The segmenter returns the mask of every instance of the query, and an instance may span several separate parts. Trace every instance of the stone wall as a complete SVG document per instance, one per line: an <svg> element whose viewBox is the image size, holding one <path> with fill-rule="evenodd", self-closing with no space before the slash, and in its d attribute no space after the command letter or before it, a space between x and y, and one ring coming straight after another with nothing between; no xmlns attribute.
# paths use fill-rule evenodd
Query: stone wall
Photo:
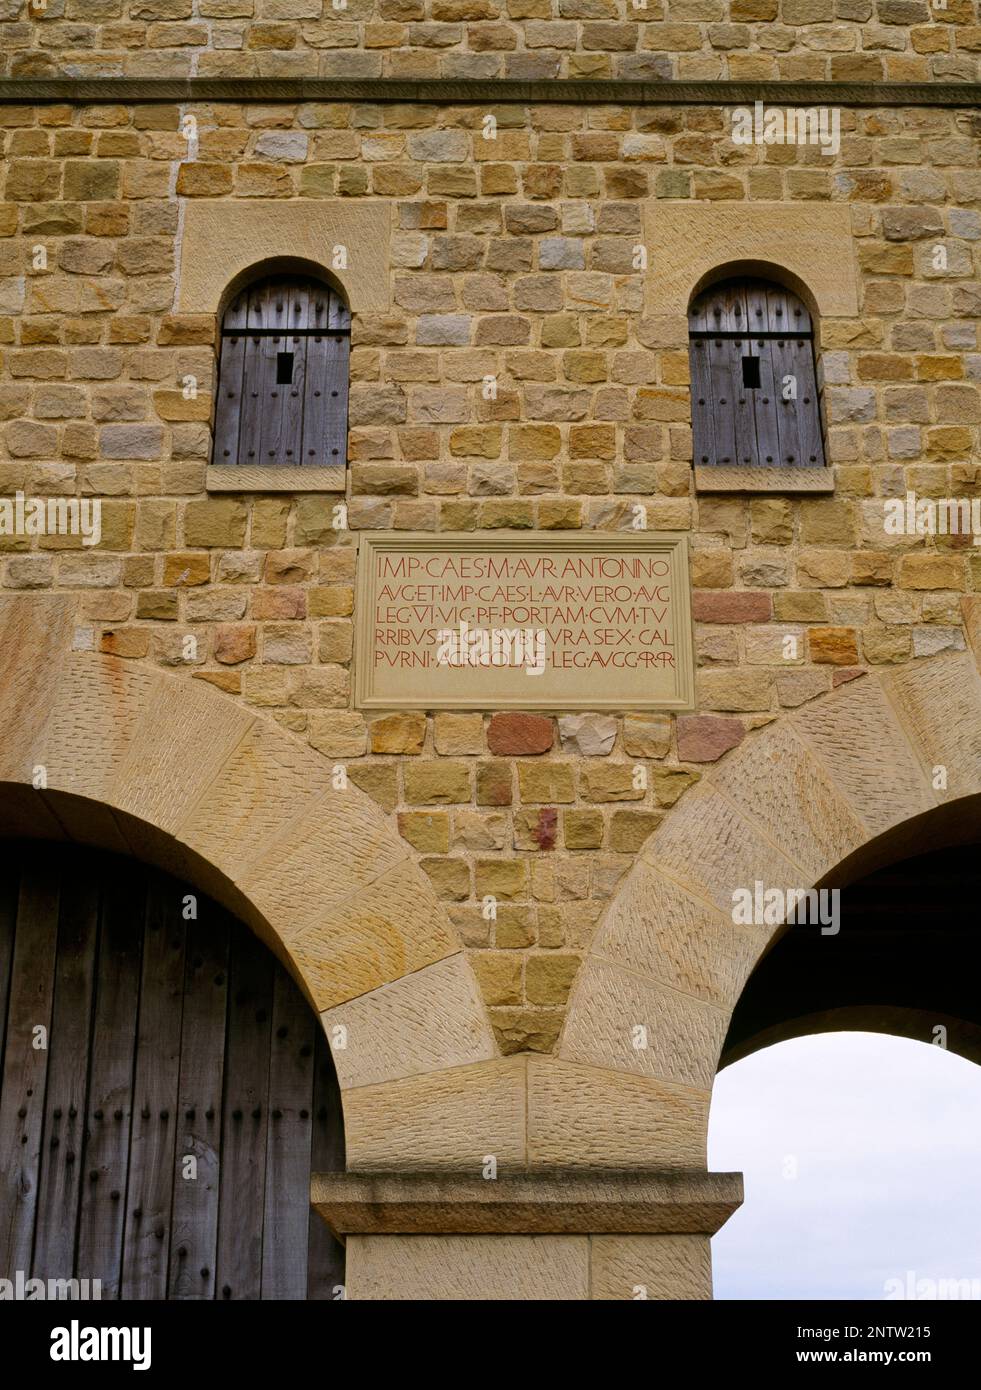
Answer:
<svg viewBox="0 0 981 1390"><path fill-rule="evenodd" d="M580 958L640 846L705 769L756 729L868 670L964 647L962 602L981 587L981 555L968 538L886 536L881 502L889 496L979 496L981 175L977 115L953 109L843 110L841 154L831 159L815 148L733 146L727 111L715 107L511 105L494 108L496 139L485 140L482 108L384 104L10 106L0 111L5 173L0 215L0 491L102 497L104 539L91 551L72 538L0 538L0 581L7 591L69 590L78 598L76 645L206 682L302 736L376 800L417 855L462 934L503 1051L553 1049ZM430 531L628 529L637 503L647 507L650 528L691 532L699 707L693 715L368 714L350 708L355 552L362 529ZM230 218L251 199L390 201L393 219L388 310L354 315L347 531L334 529L335 495L207 495L215 317L177 313L181 231L189 201L227 198ZM693 487L685 317L660 313L633 261L650 206L702 201L766 203L779 230L781 206L830 200L848 209L858 266L860 314L820 323L824 408L836 489L831 497L696 495ZM195 115L199 145L193 162L180 125ZM187 23L251 25L250 14ZM485 895L499 900L496 921L480 910ZM594 21L568 21L583 43ZM634 788L636 765L648 768L647 790ZM184 23L176 4L155 24ZM180 389L189 375L200 383L196 400Z"/></svg>
<svg viewBox="0 0 981 1390"><path fill-rule="evenodd" d="M902 81L976 81L981 38L976 0L6 0L4 0L0 0L0 71L8 75L127 76L228 76L374 78L575 78Z"/></svg>

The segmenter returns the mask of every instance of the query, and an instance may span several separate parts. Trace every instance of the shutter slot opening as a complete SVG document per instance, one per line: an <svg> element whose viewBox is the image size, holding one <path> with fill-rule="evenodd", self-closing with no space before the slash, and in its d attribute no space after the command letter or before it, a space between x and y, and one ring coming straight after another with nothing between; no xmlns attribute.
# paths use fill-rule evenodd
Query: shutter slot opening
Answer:
<svg viewBox="0 0 981 1390"><path fill-rule="evenodd" d="M760 366L760 359L744 355L741 360L742 364L742 384L745 389L757 389L761 387Z"/></svg>

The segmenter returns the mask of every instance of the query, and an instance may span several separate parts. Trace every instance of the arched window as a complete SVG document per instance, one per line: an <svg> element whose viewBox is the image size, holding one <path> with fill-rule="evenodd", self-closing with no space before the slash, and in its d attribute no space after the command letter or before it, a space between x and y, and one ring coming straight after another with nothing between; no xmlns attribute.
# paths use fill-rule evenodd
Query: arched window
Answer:
<svg viewBox="0 0 981 1390"><path fill-rule="evenodd" d="M798 296L781 286L758 278L727 279L698 294L689 307L689 324L694 462L697 468L822 468L825 462L816 374L813 327L810 313Z"/></svg>
<svg viewBox="0 0 981 1390"><path fill-rule="evenodd" d="M338 292L312 279L295 276L276 276L259 280L238 293L229 304L222 321L213 460L214 465L342 468L346 465L350 330L350 310Z"/></svg>

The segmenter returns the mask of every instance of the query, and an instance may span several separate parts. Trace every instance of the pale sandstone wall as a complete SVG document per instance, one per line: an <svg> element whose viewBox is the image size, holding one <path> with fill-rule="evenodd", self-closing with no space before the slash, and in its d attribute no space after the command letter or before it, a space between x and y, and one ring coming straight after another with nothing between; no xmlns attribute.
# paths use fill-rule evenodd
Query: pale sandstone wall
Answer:
<svg viewBox="0 0 981 1390"><path fill-rule="evenodd" d="M907 81L968 81L977 79L981 37L976 0L767 0L447 0L349 0L336 10L330 0L32 0L0 0L2 70L10 75L339 77L569 79L574 78Z"/></svg>
<svg viewBox="0 0 981 1390"><path fill-rule="evenodd" d="M481 138L481 108L330 104L17 106L0 110L5 168L0 227L0 489L103 497L104 541L86 552L71 539L0 539L4 589L75 592L83 641L128 663L179 671L273 717L347 771L379 803L420 861L461 934L504 1051L553 1049L579 962L625 871L684 791L751 731L866 671L964 647L962 601L981 586L981 556L969 541L885 537L880 501L913 488L923 496L979 495L981 178L977 116L965 110L845 110L841 152L732 146L726 112L709 107L499 107L497 141ZM350 708L354 560L360 530L626 529L635 502L647 504L651 528L690 531L699 671L698 715L543 718L496 714L362 715ZM335 496L206 495L215 319L175 312L183 207L197 197L243 200L389 199L393 217L389 310L354 316L348 534L331 528ZM692 486L685 320L650 303L631 259L651 205L704 200L801 204L829 199L849 210L859 269L860 315L821 323L832 497L696 497ZM195 114L201 136L194 164L179 130L182 114ZM485 921L478 903L489 893L501 902L496 922ZM796 661L781 656L787 631L801 639ZM180 395L186 374L202 383L196 402ZM632 768L647 765L649 790L634 790ZM482 399L486 375L498 377L497 400ZM933 247L947 247L947 271L934 269ZM184 635L197 636L197 659L184 659ZM47 270L34 270L35 247L47 250Z"/></svg>

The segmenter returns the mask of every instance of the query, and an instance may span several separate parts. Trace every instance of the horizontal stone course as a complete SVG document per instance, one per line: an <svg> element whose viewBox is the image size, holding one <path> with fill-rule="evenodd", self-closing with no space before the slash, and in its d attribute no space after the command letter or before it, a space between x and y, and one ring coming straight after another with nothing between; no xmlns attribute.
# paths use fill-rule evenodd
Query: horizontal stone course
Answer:
<svg viewBox="0 0 981 1390"><path fill-rule="evenodd" d="M257 12L250 0L202 0L200 16L184 14L185 6L141 6L121 25L118 17L92 10L89 24L57 25L50 10L42 16L7 0L4 72L9 75L34 78L58 74L81 79L127 76L239 78L496 79L532 81L604 79L772 80L778 78L872 82L968 81L977 79L977 11L973 0L950 0L941 15L924 0L866 0L833 7L830 0L728 0L708 5L634 8L627 0L612 0L598 7L548 0L502 6L495 0L422 0L402 5L389 0L352 0L339 12L325 0L282 0Z"/></svg>

